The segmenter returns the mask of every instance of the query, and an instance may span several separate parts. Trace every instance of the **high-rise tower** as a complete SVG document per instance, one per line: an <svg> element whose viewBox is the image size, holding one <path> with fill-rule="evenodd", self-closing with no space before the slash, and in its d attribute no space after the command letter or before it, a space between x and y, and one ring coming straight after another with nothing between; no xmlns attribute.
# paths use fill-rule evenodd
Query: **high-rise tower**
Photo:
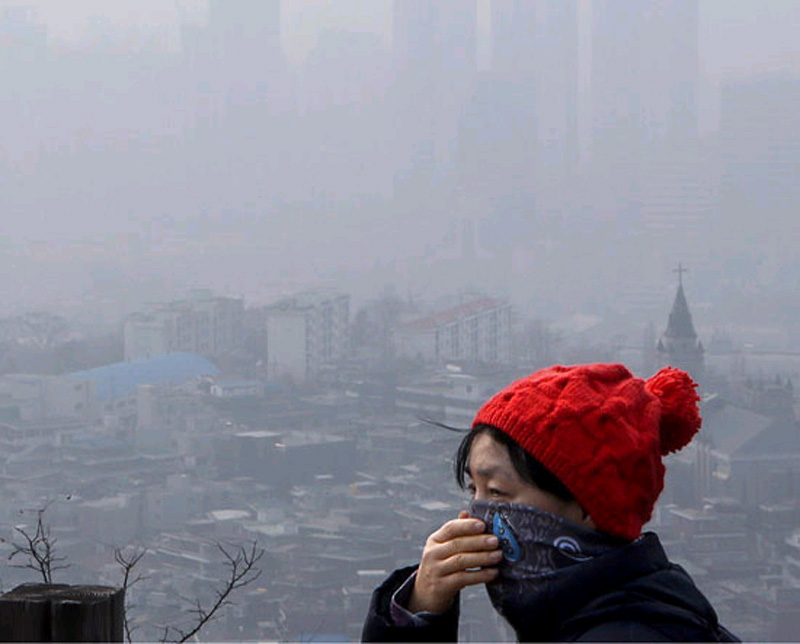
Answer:
<svg viewBox="0 0 800 644"><path fill-rule="evenodd" d="M696 91L699 73L699 0L595 0L592 9L593 22L591 52L591 68L592 156L599 193L593 197L595 206L630 224L639 221L641 204L648 199L640 185L648 156L652 156L654 149L669 150L662 142L676 143L695 140L697 133L697 100Z"/></svg>
<svg viewBox="0 0 800 644"><path fill-rule="evenodd" d="M446 171L451 167L457 146L458 124L473 87L477 66L477 1L441 2L434 0L395 0L393 7L393 59L397 76L395 108L397 141L402 155L412 167L425 172Z"/></svg>
<svg viewBox="0 0 800 644"><path fill-rule="evenodd" d="M41 63L46 61L47 53L47 30L34 9L21 3L15 6L12 2L11 6L0 6L0 63Z"/></svg>
<svg viewBox="0 0 800 644"><path fill-rule="evenodd" d="M696 136L697 110L696 90L699 73L699 0L595 0L593 7L592 58L592 86L594 125L600 130L623 126L634 126L639 132L638 139L643 142L660 139L669 135Z"/></svg>
<svg viewBox="0 0 800 644"><path fill-rule="evenodd" d="M209 15L209 29L216 35L219 54L228 60L246 61L259 65L266 63L280 51L280 0L210 0Z"/></svg>
<svg viewBox="0 0 800 644"><path fill-rule="evenodd" d="M509 162L515 166L511 171L523 179L523 188L536 197L536 211L550 217L568 206L569 181L578 167L578 9L576 3L556 0L494 0L492 4L492 39L493 43L491 73L498 90L504 93L503 117L509 121L515 133L509 152Z"/></svg>

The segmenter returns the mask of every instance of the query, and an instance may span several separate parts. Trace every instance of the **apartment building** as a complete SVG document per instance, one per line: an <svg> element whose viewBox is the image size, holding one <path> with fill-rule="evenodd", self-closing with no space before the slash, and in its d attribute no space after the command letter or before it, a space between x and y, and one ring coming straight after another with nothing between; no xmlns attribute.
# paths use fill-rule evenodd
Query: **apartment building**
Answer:
<svg viewBox="0 0 800 644"><path fill-rule="evenodd" d="M344 358L349 350L349 315L350 299L349 295L330 290L314 290L300 293L282 300L264 309L267 333L268 375L271 379L290 378L297 382L302 382L315 378L323 368Z"/></svg>
<svg viewBox="0 0 800 644"><path fill-rule="evenodd" d="M507 364L511 359L511 305L505 301L486 297L479 297L464 302L454 307L438 311L423 317L407 322L396 329L394 335L395 353L400 357L438 363L451 361L472 363Z"/></svg>
<svg viewBox="0 0 800 644"><path fill-rule="evenodd" d="M241 298L219 297L204 293L188 299L153 305L149 311L133 315L126 322L124 328L124 356L126 361L152 358L161 355L180 352L195 353L205 356L214 356L236 348L242 342L242 329L244 313L244 302Z"/></svg>

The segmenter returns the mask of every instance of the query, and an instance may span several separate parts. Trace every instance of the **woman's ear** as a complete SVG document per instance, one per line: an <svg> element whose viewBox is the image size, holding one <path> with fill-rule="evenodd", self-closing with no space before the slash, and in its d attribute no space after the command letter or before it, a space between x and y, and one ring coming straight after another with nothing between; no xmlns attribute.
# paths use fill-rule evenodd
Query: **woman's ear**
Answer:
<svg viewBox="0 0 800 644"><path fill-rule="evenodd" d="M582 514L582 518L581 523L584 527L594 530L596 530L596 526L593 520L589 514L581 507Z"/></svg>

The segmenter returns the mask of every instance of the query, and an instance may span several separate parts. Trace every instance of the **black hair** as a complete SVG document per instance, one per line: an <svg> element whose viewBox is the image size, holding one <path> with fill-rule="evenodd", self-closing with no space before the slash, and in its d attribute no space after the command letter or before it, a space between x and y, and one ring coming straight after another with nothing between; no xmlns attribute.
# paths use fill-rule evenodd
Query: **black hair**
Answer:
<svg viewBox="0 0 800 644"><path fill-rule="evenodd" d="M467 484L468 466L469 456L473 442L481 434L488 434L492 439L507 447L512 465L521 478L545 492L551 493L561 500L567 502L573 501L574 497L564 484L539 461L522 448L516 441L503 431L491 425L480 424L473 427L462 440L455 455L454 464L454 471L457 483L461 489L465 489Z"/></svg>

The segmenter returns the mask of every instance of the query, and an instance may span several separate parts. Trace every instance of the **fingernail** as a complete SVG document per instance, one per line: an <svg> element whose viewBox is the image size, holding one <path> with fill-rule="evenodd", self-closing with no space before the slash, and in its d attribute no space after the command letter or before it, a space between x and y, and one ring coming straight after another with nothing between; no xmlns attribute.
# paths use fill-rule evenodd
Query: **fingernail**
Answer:
<svg viewBox="0 0 800 644"><path fill-rule="evenodd" d="M493 536L489 536L486 540L486 545L490 547L496 547L498 544L498 539L496 536L492 535Z"/></svg>
<svg viewBox="0 0 800 644"><path fill-rule="evenodd" d="M483 532L486 528L485 524L481 521L477 521L473 524L475 532Z"/></svg>

